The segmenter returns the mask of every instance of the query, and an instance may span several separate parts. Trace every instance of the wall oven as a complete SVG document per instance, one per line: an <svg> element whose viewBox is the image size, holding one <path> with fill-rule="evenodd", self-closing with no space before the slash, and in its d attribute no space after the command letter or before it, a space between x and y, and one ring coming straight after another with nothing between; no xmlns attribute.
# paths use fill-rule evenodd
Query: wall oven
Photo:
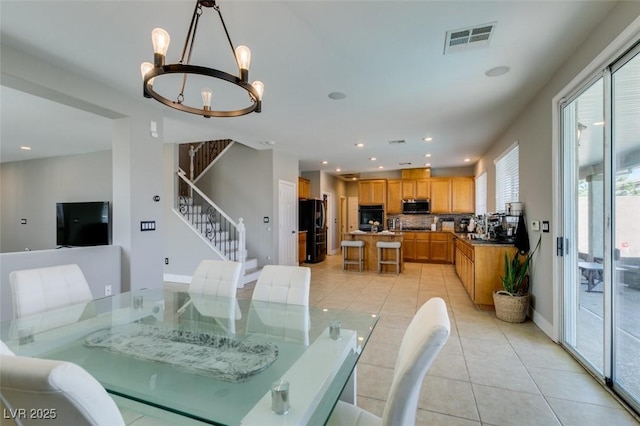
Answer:
<svg viewBox="0 0 640 426"><path fill-rule="evenodd" d="M368 221L375 221L379 222L380 230L384 224L384 205L360 205L359 208L359 230L364 231L371 232L371 225Z"/></svg>

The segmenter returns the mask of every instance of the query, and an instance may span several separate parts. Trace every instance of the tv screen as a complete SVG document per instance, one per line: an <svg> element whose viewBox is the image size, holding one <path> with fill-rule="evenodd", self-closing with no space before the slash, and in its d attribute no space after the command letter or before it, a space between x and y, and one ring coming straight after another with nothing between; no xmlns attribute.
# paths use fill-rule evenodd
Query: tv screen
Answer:
<svg viewBox="0 0 640 426"><path fill-rule="evenodd" d="M57 246L85 246L108 245L110 242L110 214L108 201L100 202L69 202L56 204L57 228Z"/></svg>

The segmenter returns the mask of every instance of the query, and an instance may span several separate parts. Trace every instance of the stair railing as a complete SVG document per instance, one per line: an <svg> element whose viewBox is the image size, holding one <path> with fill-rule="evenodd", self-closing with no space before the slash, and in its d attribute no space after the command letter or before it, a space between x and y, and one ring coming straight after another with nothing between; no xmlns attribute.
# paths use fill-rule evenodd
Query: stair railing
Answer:
<svg viewBox="0 0 640 426"><path fill-rule="evenodd" d="M246 262L246 232L243 219L239 218L237 223L231 218L188 179L184 171L180 168L177 173L178 182L183 182L189 186L190 197L179 195L177 209L185 221L189 223L209 244L217 253L228 260L240 262Z"/></svg>

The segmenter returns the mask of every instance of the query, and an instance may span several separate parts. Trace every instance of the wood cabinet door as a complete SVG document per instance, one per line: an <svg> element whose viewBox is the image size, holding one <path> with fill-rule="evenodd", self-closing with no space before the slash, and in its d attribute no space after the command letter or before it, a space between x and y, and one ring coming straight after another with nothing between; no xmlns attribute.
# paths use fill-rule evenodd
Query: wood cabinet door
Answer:
<svg viewBox="0 0 640 426"><path fill-rule="evenodd" d="M415 181L415 199L425 199L430 198L430 179L420 179Z"/></svg>
<svg viewBox="0 0 640 426"><path fill-rule="evenodd" d="M371 204L385 204L387 200L386 199L386 187L387 183L386 180L372 180L371 183Z"/></svg>
<svg viewBox="0 0 640 426"><path fill-rule="evenodd" d="M360 181L358 184L358 192L359 204L364 205L368 204L372 204L371 193L371 185L370 181Z"/></svg>
<svg viewBox="0 0 640 426"><path fill-rule="evenodd" d="M448 244L448 235L444 233L436 233L430 235L430 260L435 261L442 262L446 262L448 258L449 249Z"/></svg>
<svg viewBox="0 0 640 426"><path fill-rule="evenodd" d="M431 208L431 213L451 213L451 178L430 178Z"/></svg>
<svg viewBox="0 0 640 426"><path fill-rule="evenodd" d="M451 179L452 205L452 212L457 213L473 213L475 210L475 181L473 177L456 177Z"/></svg>
<svg viewBox="0 0 640 426"><path fill-rule="evenodd" d="M415 199L416 197L416 182L415 180L411 180L403 179L402 182L402 199Z"/></svg>
<svg viewBox="0 0 640 426"><path fill-rule="evenodd" d="M417 233L415 241L415 260L420 261L427 261L431 259L430 248L430 234L425 232L426 233Z"/></svg>
<svg viewBox="0 0 640 426"><path fill-rule="evenodd" d="M387 180L387 202L386 204L387 214L398 214L402 212L402 189L403 181L398 179L396 180Z"/></svg>
<svg viewBox="0 0 640 426"><path fill-rule="evenodd" d="M310 181L307 179L303 178L299 178L298 181L298 197L302 199L306 199L310 198Z"/></svg>
<svg viewBox="0 0 640 426"><path fill-rule="evenodd" d="M416 245L415 247L416 239L416 233L405 232L403 236L403 249L402 247L403 255L403 259L406 261L412 261L416 260Z"/></svg>

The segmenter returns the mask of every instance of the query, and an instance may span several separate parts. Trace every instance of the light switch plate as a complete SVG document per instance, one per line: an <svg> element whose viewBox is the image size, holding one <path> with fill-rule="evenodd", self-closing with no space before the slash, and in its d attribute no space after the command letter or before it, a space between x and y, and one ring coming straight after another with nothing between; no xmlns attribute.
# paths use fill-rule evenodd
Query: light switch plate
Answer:
<svg viewBox="0 0 640 426"><path fill-rule="evenodd" d="M537 220L532 220L531 223L531 230L536 231L540 231L540 222Z"/></svg>

